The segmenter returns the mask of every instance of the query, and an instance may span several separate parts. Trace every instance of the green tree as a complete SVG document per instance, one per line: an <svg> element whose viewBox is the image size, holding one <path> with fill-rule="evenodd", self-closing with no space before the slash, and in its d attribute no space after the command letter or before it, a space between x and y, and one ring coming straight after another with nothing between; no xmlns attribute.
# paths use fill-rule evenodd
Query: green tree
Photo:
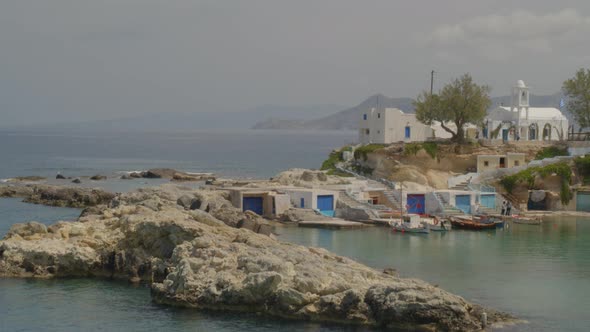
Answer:
<svg viewBox="0 0 590 332"><path fill-rule="evenodd" d="M440 122L443 129L452 135L452 141L462 143L465 137L464 126L469 123L480 125L485 117L487 109L491 106L491 101L489 96L490 88L485 85L477 85L469 74L464 74L463 76L444 86L438 94L432 94L425 92L421 93L414 102L416 112L416 116L419 121L427 125L432 125L434 121ZM450 123L454 123L456 128L452 128L447 125Z"/></svg>
<svg viewBox="0 0 590 332"><path fill-rule="evenodd" d="M581 128L585 128L590 127L590 69L581 69L576 72L575 77L567 80L563 83L562 89L564 93L568 98L566 106L568 110L572 113Z"/></svg>

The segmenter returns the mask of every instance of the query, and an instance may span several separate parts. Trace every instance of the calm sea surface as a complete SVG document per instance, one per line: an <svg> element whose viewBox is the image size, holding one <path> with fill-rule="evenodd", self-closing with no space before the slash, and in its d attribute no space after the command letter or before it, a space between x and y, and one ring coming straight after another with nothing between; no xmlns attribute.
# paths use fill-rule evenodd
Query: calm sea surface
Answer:
<svg viewBox="0 0 590 332"><path fill-rule="evenodd" d="M531 323L505 329L511 331L590 331L590 220L569 217L549 219L541 226L517 225L508 229L488 232L453 231L446 234L414 235L388 232L385 228L334 231L281 226L277 231L281 240L322 247L355 259L375 268L394 267L404 276L422 278L475 302L513 313ZM53 176L59 171L73 176L156 167L169 167L191 171L216 171L224 175L251 177L268 177L283 169L291 167L317 167L331 149L354 139L348 134L247 132L226 134L238 142L232 142L224 135L198 133L178 135L162 134L158 137L114 135L108 137L29 135L25 133L0 133L0 178L22 175L42 175ZM104 280L34 280L0 279L0 331L97 331L184 330L207 331L318 331L365 330L334 325L293 322L247 314L203 312L158 306L150 301L149 288ZM81 211L25 204L16 199L0 199L0 237L13 223L34 220L49 224L59 220L74 220ZM106 186L123 190L156 183L113 181Z"/></svg>
<svg viewBox="0 0 590 332"><path fill-rule="evenodd" d="M355 140L356 134L352 132L308 132L252 130L236 130L232 131L200 131L180 133L135 133L113 132L108 133L48 132L19 132L0 131L0 178L33 175L53 177L59 172L67 176L77 176L112 173L161 167L165 167L194 172L214 172L223 176L265 178L270 177L287 168L318 168L332 149L348 144Z"/></svg>

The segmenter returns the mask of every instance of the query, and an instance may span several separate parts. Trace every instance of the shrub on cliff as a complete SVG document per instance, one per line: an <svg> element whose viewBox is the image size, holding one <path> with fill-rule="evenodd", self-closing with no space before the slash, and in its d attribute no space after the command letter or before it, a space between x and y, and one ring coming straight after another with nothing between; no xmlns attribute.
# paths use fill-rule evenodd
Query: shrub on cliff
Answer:
<svg viewBox="0 0 590 332"><path fill-rule="evenodd" d="M578 174L582 176L584 184L588 184L590 181L590 156L586 156L582 157L579 157L574 159L574 161Z"/></svg>
<svg viewBox="0 0 590 332"><path fill-rule="evenodd" d="M339 151L332 151L327 159L322 163L321 170L332 170L336 169L336 164L344 160L342 158L342 153Z"/></svg>
<svg viewBox="0 0 590 332"><path fill-rule="evenodd" d="M548 158L551 158L559 156L566 156L570 155L566 147L550 146L551 147L546 147L537 152L536 157L535 155L535 160L540 160Z"/></svg>
<svg viewBox="0 0 590 332"><path fill-rule="evenodd" d="M367 155L383 148L385 146L382 144L367 144L369 145L365 145L358 148L354 151L354 158L357 160L361 159L365 161L367 160Z"/></svg>
<svg viewBox="0 0 590 332"><path fill-rule="evenodd" d="M556 174L555 175L560 176L562 181L561 192L560 196L562 204L567 205L572 197L570 186L572 178L572 172L570 166L565 162L558 163L540 167L531 167L512 175L504 177L500 181L500 183L508 193L512 193L517 184L525 184L528 189L541 189L539 188L535 188L535 179L537 175L543 178Z"/></svg>
<svg viewBox="0 0 590 332"><path fill-rule="evenodd" d="M416 155L420 150L424 149L427 154L434 159L437 159L438 150L438 146L437 143L433 142L425 142L421 143L408 143L404 145L404 155L407 156L412 155Z"/></svg>

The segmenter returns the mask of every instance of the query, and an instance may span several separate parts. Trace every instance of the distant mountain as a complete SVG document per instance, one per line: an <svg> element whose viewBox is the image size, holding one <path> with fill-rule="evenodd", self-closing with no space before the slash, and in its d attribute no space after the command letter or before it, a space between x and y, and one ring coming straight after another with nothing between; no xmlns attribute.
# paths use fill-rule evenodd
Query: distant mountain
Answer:
<svg viewBox="0 0 590 332"><path fill-rule="evenodd" d="M379 94L370 97L354 107L326 116L308 120L302 119L296 120L290 119L288 120L275 117L269 118L255 124L252 129L301 129L324 130L354 130L358 129L359 114L363 111L373 108L397 108L407 113L414 113L413 98L392 98ZM554 107L559 108L560 100L564 96L560 93L549 95L530 95L530 104L535 107ZM492 97L492 108L503 105L510 105L510 96ZM573 124L573 117L568 112L564 113Z"/></svg>
<svg viewBox="0 0 590 332"><path fill-rule="evenodd" d="M324 117L344 108L343 106L335 105L282 106L270 105L264 105L259 107L237 112L161 112L128 117L105 120L98 120L69 123L58 123L47 125L40 125L32 127L4 128L5 129L35 129L68 130L100 131L104 130L127 131L185 131L199 129L248 129L255 125L260 119L272 117L288 121L292 119L308 120Z"/></svg>
<svg viewBox="0 0 590 332"><path fill-rule="evenodd" d="M359 115L361 111L373 108L398 108L406 112L413 113L414 109L412 104L413 100L410 98L390 98L379 93L368 98L356 106L341 111L324 117L308 120L301 119L297 121L280 119L281 118L270 118L260 122L252 127L254 129L303 129L326 130L354 130L358 128Z"/></svg>

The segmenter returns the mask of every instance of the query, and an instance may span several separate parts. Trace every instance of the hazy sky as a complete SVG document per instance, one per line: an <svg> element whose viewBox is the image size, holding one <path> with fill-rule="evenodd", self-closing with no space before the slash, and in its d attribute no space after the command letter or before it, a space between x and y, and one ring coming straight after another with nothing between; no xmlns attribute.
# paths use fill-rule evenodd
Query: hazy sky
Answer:
<svg viewBox="0 0 590 332"><path fill-rule="evenodd" d="M545 0L513 1L433 0L429 1L359 0L206 0L68 0L0 0L0 125L101 119L152 112L191 111L238 111L266 104L291 105L326 104L354 105L369 95L379 92L392 97L415 97L421 90L429 88L430 69L437 70L435 86L440 87L444 82L469 71L478 82L492 85L492 95L504 95L518 78L526 81L536 95L558 92L562 82L581 67L590 65L590 1Z"/></svg>

